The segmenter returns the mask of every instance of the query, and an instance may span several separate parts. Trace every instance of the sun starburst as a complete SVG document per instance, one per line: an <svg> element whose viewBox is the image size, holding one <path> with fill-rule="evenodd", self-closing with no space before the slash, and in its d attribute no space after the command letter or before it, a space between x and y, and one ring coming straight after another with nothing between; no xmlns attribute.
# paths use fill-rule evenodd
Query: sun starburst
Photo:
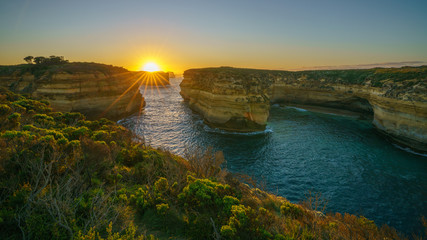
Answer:
<svg viewBox="0 0 427 240"><path fill-rule="evenodd" d="M155 63L153 62L147 62L147 64L146 62L142 68L143 71L151 72L155 72L160 71L160 67Z"/></svg>

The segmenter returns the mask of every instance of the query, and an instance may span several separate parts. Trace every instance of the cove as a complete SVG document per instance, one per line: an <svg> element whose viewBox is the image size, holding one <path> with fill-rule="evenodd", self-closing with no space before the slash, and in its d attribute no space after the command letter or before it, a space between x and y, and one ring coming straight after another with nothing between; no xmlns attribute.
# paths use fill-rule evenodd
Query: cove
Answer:
<svg viewBox="0 0 427 240"><path fill-rule="evenodd" d="M144 137L147 143L155 147L164 147L177 154L183 155L186 148L197 146L206 147L212 146L215 150L223 151L229 171L244 173L266 181L267 190L287 198L294 203L304 200L308 191L320 193L328 200L327 211L362 215L375 221L378 225L387 224L407 233L424 231L419 219L421 215L427 215L427 158L401 150L377 134L370 121L360 120L350 117L307 111L303 109L272 105L266 131L254 133L231 133L206 126L200 116L192 112L179 94L179 84L181 79L171 79L171 87L158 89L154 87L147 89L145 93L146 107L141 115L137 114L119 121L137 134Z"/></svg>

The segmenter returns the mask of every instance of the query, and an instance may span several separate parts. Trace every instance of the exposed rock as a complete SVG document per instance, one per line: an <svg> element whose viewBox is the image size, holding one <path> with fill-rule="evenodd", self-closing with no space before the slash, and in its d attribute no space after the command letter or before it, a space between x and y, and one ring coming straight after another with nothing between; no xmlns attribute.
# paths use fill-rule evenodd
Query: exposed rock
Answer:
<svg viewBox="0 0 427 240"><path fill-rule="evenodd" d="M175 78L175 76L174 72L168 71L170 72L166 72L168 73L168 77L171 78Z"/></svg>
<svg viewBox="0 0 427 240"><path fill-rule="evenodd" d="M302 104L350 110L373 116L373 125L381 132L400 144L411 147L419 151L427 152L427 67L407 67L396 69L341 70L305 71L297 72L243 69L238 69L226 67L218 68L192 69L184 72L184 78L181 84L181 96L189 102L190 108L202 114L207 123L223 129L237 131L255 131L264 129L268 119L270 103Z"/></svg>
<svg viewBox="0 0 427 240"><path fill-rule="evenodd" d="M76 111L84 113L90 119L105 117L115 120L140 110L145 104L144 99L139 92L139 88L143 82L141 80L145 72L130 72L126 70L114 71L107 71L95 67L91 67L81 70L83 66L89 65L82 62L78 69L61 68L52 70L52 67L36 72L14 66L10 66L8 70L15 69L8 74L2 71L0 77L0 86L21 93L27 93L38 99L45 99L49 101L53 109L57 111ZM109 66L99 64L99 66Z"/></svg>

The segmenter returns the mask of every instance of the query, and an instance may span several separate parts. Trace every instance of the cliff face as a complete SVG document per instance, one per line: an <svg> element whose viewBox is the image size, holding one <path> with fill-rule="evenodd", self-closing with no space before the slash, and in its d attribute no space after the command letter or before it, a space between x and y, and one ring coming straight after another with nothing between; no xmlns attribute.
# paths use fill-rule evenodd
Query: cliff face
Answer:
<svg viewBox="0 0 427 240"><path fill-rule="evenodd" d="M184 72L184 79L180 85L181 89L180 93L184 99L189 101L190 107L194 110L202 114L208 124L232 131L254 131L265 129L270 107L270 97L271 93L270 82L269 78L262 78L246 79L221 72L220 73L205 71L190 70Z"/></svg>
<svg viewBox="0 0 427 240"><path fill-rule="evenodd" d="M381 132L402 145L409 146L420 151L427 151L427 67L407 68L397 69L341 70L308 71L294 72L242 69L226 68L188 69L184 74L184 79L181 85L181 95L188 101L191 108L203 115L207 123L227 130L248 131L260 130L266 127L270 103L303 104L350 110L373 116L373 125Z"/></svg>
<svg viewBox="0 0 427 240"><path fill-rule="evenodd" d="M139 91L142 73L125 71L117 72L110 72L95 70L77 71L78 70L66 71L58 70L54 72L46 70L35 74L30 71L23 71L21 70L13 71L9 74L1 74L0 79L0 86L5 87L13 91L21 93L27 93L38 99L45 99L49 101L53 109L57 111L76 111L84 113L90 119L105 117L115 120L140 110L145 104L144 100Z"/></svg>

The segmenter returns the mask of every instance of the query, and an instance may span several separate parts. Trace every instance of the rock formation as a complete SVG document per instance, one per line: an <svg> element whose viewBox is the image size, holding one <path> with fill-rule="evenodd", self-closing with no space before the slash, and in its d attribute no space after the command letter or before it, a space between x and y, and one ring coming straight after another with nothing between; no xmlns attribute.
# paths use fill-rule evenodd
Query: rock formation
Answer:
<svg viewBox="0 0 427 240"><path fill-rule="evenodd" d="M205 122L213 126L232 131L256 131L264 129L267 123L271 103L300 104L311 105L349 110L371 115L373 119L373 125L381 132L401 145L408 146L418 151L427 152L427 67L380 68L363 70L335 70L303 71L297 72L245 69L238 69L226 67L216 68L192 69L184 72L184 78L181 84L181 96L189 102L190 108L204 116Z"/></svg>
<svg viewBox="0 0 427 240"><path fill-rule="evenodd" d="M101 64L87 63L71 63L65 65L44 67L36 66L3 66L0 70L0 86L5 87L13 91L21 93L26 93L38 99L45 99L49 101L53 109L57 111L77 111L83 113L90 119L104 117L116 120L122 117L133 113L141 109L145 104L144 99L139 92L139 88L143 82L145 72L131 72L124 69Z"/></svg>

